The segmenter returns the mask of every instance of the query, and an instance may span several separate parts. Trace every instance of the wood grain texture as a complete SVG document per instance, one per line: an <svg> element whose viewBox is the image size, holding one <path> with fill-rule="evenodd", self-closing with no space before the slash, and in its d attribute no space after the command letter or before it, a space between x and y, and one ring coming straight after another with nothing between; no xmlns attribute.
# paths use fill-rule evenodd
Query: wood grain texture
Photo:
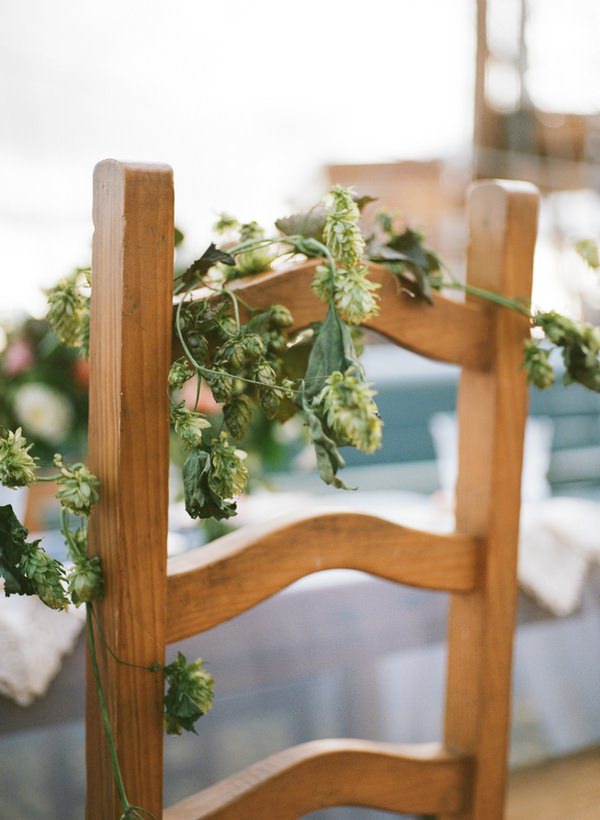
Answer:
<svg viewBox="0 0 600 820"><path fill-rule="evenodd" d="M382 286L377 292L382 300L380 313L366 322L364 326L380 333L395 343L418 354L441 361L483 370L488 369L491 359L490 350L487 341L490 331L490 309L482 301L465 303L456 302L434 292L432 305L413 298L402 291L393 273L383 266L369 263L370 278ZM252 307L263 307L278 303L284 304L292 311L294 322L291 332L325 318L326 305L315 296L310 288L318 262L310 261L302 264L232 281L227 288L243 295L243 299ZM216 298L209 290L197 290L195 297Z"/></svg>
<svg viewBox="0 0 600 820"><path fill-rule="evenodd" d="M457 531L485 538L485 560L481 586L471 593L452 595L449 626L449 651L446 718L446 745L476 757L477 763L471 811L459 816L473 820L500 820L504 813L511 674L512 644L515 618L517 545L520 503L520 481L524 428L527 409L527 390L525 376L521 366L523 341L529 334L528 318L501 308L497 310L494 332L489 341L495 354L490 373L464 369L459 388L459 474L457 488ZM525 183L482 182L474 187L469 201L470 243L468 263L468 282L512 296L528 297L530 293L538 198L534 187Z"/></svg>
<svg viewBox="0 0 600 820"><path fill-rule="evenodd" d="M101 555L106 584L105 600L95 605L108 644L117 655L131 663L149 665L164 659L165 581L169 451L169 414L166 381L170 358L173 248L173 187L171 170L167 167L124 164L109 159L96 167L94 178L93 292L91 310L90 403L89 464L101 481L100 501L90 520L90 552ZM119 753L124 781L130 800L159 816L162 809L162 675L117 664L104 652L98 640L109 711ZM88 820L107 820L121 816L93 683L88 670L87 726Z"/></svg>
<svg viewBox="0 0 600 820"><path fill-rule="evenodd" d="M106 599L98 610L108 642L121 658L146 666L164 659L164 644L221 623L308 573L337 566L359 569L402 583L452 591L445 748L416 749L357 741L318 741L285 751L169 809L167 818L291 818L326 806L360 804L396 811L435 813L464 820L499 820L503 815L512 637L516 591L516 548L520 499L519 484L527 392L520 362L528 320L470 299L463 306L436 296L433 308L399 294L392 273L372 265L372 276L382 283L383 311L369 326L415 352L463 365L459 403L460 428L457 535L441 536L415 531L366 515L321 511L317 516L297 516L230 535L200 550L171 560L167 579L166 550L168 487L168 397L164 388L170 359L173 243L172 177L168 168L106 162L97 167L95 182L91 371L90 464L102 481L102 499L91 520L90 549L102 555L107 583ZM529 296L537 201L533 186L493 182L476 185L470 198L469 282L510 295ZM162 681L159 675L118 665L105 656L102 670L126 785L131 801L162 817ZM266 274L234 283L250 305L290 304L299 328L323 317L324 307L309 290L315 262L286 271ZM88 687L88 820L110 820L120 814L92 687Z"/></svg>
<svg viewBox="0 0 600 820"><path fill-rule="evenodd" d="M233 532L203 547L171 558L168 563L167 608L167 642L173 642L206 630L240 614L304 576L322 570L341 568L360 570L396 582L424 588L456 591L473 589L477 582L480 551L479 539L461 535L438 535L407 528L374 516L341 512L319 511L313 514L306 513L283 516L267 523Z"/></svg>
<svg viewBox="0 0 600 820"><path fill-rule="evenodd" d="M163 815L166 820L291 820L320 808L349 805L367 806L394 812L429 814L441 811L457 811L463 808L470 777L470 761L448 753L436 744L406 746L355 740L340 739L315 741L287 749L167 809Z"/></svg>

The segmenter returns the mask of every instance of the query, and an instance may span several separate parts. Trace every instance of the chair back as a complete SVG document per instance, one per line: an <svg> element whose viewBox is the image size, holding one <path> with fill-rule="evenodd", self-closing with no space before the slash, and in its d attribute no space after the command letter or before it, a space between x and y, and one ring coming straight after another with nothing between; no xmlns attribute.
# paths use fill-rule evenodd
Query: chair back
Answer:
<svg viewBox="0 0 600 820"><path fill-rule="evenodd" d="M366 325L418 354L462 366L458 402L459 454L455 533L444 535L421 532L369 515L331 510L287 516L236 531L202 547L167 560L169 410L166 381L171 360L173 268L173 181L169 167L120 163L110 159L96 166L94 185L93 289L91 315L90 465L102 481L102 497L90 521L90 549L102 556L107 593L96 609L106 641L118 656L143 667L164 661L166 645L202 632L242 613L307 574L330 568L353 568L402 584L451 593L444 740L430 744L404 745L349 739L317 740L287 749L163 811L163 684L161 675L118 663L102 652L101 672L124 781L131 801L158 817L283 820L331 806L360 805L392 811L476 820L499 820L503 815L510 705L511 658L516 596L516 563L523 439L528 389L521 366L523 340L530 334L526 317L468 296L463 304L435 294L433 308L400 292L391 272L373 264L370 276L381 284L381 312ZM469 194L468 284L513 297L530 297L538 195L530 184L495 182L477 182ZM249 306L288 305L299 329L324 318L325 307L310 290L314 261L290 269L262 274L233 283ZM106 820L121 814L98 704L91 684L87 708L88 820Z"/></svg>

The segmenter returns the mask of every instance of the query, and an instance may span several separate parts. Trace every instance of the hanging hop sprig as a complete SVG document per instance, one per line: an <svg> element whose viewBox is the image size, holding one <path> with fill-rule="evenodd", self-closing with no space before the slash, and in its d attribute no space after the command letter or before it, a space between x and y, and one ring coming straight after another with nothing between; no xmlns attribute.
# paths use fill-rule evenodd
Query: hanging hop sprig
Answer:
<svg viewBox="0 0 600 820"><path fill-rule="evenodd" d="M22 427L15 431L5 430L0 438L0 482L5 486L12 488L27 486L31 485L35 480L38 467L38 459L31 456L29 452L32 446L22 434Z"/></svg>
<svg viewBox="0 0 600 820"><path fill-rule="evenodd" d="M327 377L324 387L314 400L313 406L320 408L320 413L333 433L344 443L350 444L366 453L372 452L381 445L382 423L373 396L377 394L371 389L360 373L352 367L343 373L335 371Z"/></svg>
<svg viewBox="0 0 600 820"><path fill-rule="evenodd" d="M537 313L534 318L535 324L542 328L548 340L561 349L565 368L564 382L567 384L575 382L579 383L591 390L600 392L600 331L591 325L577 323L572 320L553 311Z"/></svg>
<svg viewBox="0 0 600 820"><path fill-rule="evenodd" d="M323 234L325 243L336 263L334 272L328 265L319 265L312 287L317 296L324 301L333 301L340 316L349 324L357 325L379 312L378 301L375 292L380 286L368 279L368 268L361 262L366 245L358 224L360 212L350 190L336 185L331 191L327 200L327 214Z"/></svg>
<svg viewBox="0 0 600 820"><path fill-rule="evenodd" d="M165 667L164 671L167 690L164 699L164 718L166 733L173 735L180 735L185 731L195 732L195 724L198 719L206 714L212 706L214 694L214 679L204 668L202 658L188 664L184 655L179 652L175 661Z"/></svg>
<svg viewBox="0 0 600 820"><path fill-rule="evenodd" d="M58 490L56 496L63 508L78 516L88 516L93 505L97 502L99 481L84 464L80 463L75 464L70 467L64 464L61 454L55 454L54 459L54 464L60 471L60 475L57 479Z"/></svg>
<svg viewBox="0 0 600 820"><path fill-rule="evenodd" d="M83 293L81 289L83 273L87 285L89 281L89 269L79 269L71 276L60 280L56 286L47 292L47 296L49 307L47 318L54 332L60 341L71 347L87 347L86 341L89 334L89 300Z"/></svg>

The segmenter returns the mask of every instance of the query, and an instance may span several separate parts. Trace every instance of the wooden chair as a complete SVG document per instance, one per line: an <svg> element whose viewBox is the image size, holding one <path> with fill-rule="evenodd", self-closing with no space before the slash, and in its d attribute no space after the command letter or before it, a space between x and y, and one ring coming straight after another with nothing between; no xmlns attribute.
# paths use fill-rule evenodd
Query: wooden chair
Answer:
<svg viewBox="0 0 600 820"><path fill-rule="evenodd" d="M382 284L381 312L368 326L417 353L462 366L459 400L460 448L456 532L448 536L422 533L362 514L326 512L284 518L225 536L207 546L166 561L169 427L166 381L171 345L173 244L173 184L169 167L128 164L107 160L95 170L91 371L90 464L102 481L102 498L91 520L90 548L103 556L107 595L98 608L107 641L120 657L145 666L164 659L165 645L208 629L239 614L303 576L320 569L343 567L361 570L400 583L451 592L446 711L443 743L409 746L358 740L318 740L284 751L162 812L163 684L160 675L121 665L104 656L102 670L125 783L132 801L165 818L236 818L240 820L283 820L333 805L364 805L390 811L487 820L502 818L505 786L522 446L528 394L521 365L522 343L530 330L524 317L469 297L463 305L436 295L433 309L400 293L389 271L372 265L372 276ZM469 199L469 282L511 296L529 296L536 227L537 195L532 185L485 181L474 186ZM314 262L287 271L264 274L235 283L252 306L280 302L290 306L298 328L323 317L325 308L310 292ZM107 820L120 814L94 689L90 685L87 709L88 820Z"/></svg>

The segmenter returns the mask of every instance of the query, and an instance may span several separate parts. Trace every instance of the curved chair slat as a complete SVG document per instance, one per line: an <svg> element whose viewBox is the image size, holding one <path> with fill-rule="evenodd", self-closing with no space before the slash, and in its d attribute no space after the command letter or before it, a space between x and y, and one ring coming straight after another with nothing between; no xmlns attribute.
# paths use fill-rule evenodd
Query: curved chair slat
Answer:
<svg viewBox="0 0 600 820"><path fill-rule="evenodd" d="M401 745L355 740L318 740L289 748L249 767L241 772L178 803L166 810L163 816L167 820L242 820L275 817L279 820L291 820L320 808L349 805L366 806L392 812L428 814L462 811L471 767L469 759L447 752L439 744Z"/></svg>
<svg viewBox="0 0 600 820"><path fill-rule="evenodd" d="M266 524L249 526L221 538L208 545L169 559L167 588L167 642L173 642L206 630L243 612L308 574L327 569L342 568L359 570L396 582L429 589L466 592L473 589L477 582L481 542L476 538L459 534L440 535L408 528L374 516L357 513L319 511L315 514L306 513L282 516Z"/></svg>
<svg viewBox="0 0 600 820"><path fill-rule="evenodd" d="M380 284L381 309L379 314L366 322L364 326L380 333L395 343L418 354L444 362L456 364L476 370L487 370L490 365L492 353L489 343L493 313L483 302L456 302L434 292L432 305L412 297L403 291L393 273L382 265L370 263L369 268L372 280ZM228 285L229 289L239 293L251 307L260 307L281 302L289 307L294 317L294 331L325 318L326 305L315 296L310 287L318 263L310 261L299 265L259 274L234 281ZM216 297L209 291L196 291L210 299Z"/></svg>

